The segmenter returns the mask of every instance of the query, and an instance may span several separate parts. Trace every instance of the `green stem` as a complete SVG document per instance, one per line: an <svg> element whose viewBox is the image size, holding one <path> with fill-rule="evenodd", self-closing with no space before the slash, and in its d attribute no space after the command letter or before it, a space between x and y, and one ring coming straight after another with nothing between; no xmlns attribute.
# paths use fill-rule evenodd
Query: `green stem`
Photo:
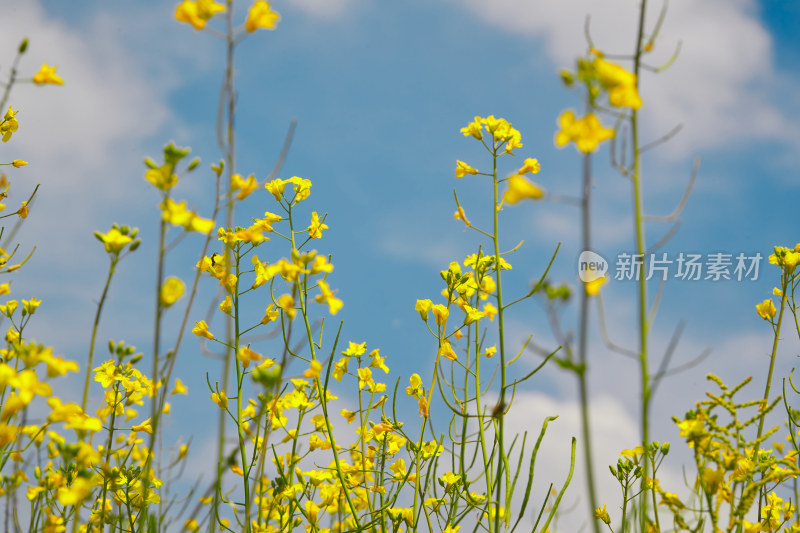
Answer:
<svg viewBox="0 0 800 533"><path fill-rule="evenodd" d="M639 294L640 366L640 373L642 396L641 422L642 426L642 445L646 451L650 437L649 428L650 380L648 370L648 336L647 309L646 256L643 199L641 179L641 156L639 144L639 127L637 110L633 109L631 115L631 134L633 161L633 171L631 177L633 185L633 195L635 219L636 248L637 256L641 258L641 270L639 274ZM634 61L634 74L636 78L636 88L638 92L646 8L647 0L641 1ZM641 531L646 529L648 501L645 488L649 472L649 463L644 460L644 470L642 478L641 517Z"/></svg>
<svg viewBox="0 0 800 533"><path fill-rule="evenodd" d="M762 413L760 417L756 441L762 436L764 422L766 413L765 410L769 403L769 397L774 367L779 341L781 326L787 299L787 278L789 278L788 274L783 274L782 295L779 314L777 323L774 329L774 336L766 385L761 409Z"/></svg>
<svg viewBox="0 0 800 533"><path fill-rule="evenodd" d="M93 359L97 333L103 306L107 296L111 280L115 271L116 265L119 259L119 255L111 256L109 271L101 297L97 307L89 349L87 366L85 374L85 379L83 395L81 407L82 411L85 412L88 398L88 393L91 371L93 364Z"/></svg>
<svg viewBox="0 0 800 533"><path fill-rule="evenodd" d="M598 506L596 496L591 447L591 435L588 400L587 366L587 346L589 310L588 305L589 298L585 290L581 290L578 343L579 370L577 374L579 383L579 397L581 413L581 427L583 438L584 459L586 464L586 479L589 498L590 517ZM591 251L591 189L592 185L591 164L591 154L587 153L583 155L581 209L583 251ZM600 527L597 520L592 519L591 523L595 533L599 533Z"/></svg>
<svg viewBox="0 0 800 533"><path fill-rule="evenodd" d="M493 240L495 259L496 292L497 296L498 338L500 357L500 367L501 385L499 401L492 415L497 421L498 460L496 478L496 502L494 532L500 532L500 506L502 494L502 481L504 461L504 418L506 407L505 397L506 391L506 362L504 336L504 311L502 297L502 287L500 261L498 210L497 146L493 151Z"/></svg>

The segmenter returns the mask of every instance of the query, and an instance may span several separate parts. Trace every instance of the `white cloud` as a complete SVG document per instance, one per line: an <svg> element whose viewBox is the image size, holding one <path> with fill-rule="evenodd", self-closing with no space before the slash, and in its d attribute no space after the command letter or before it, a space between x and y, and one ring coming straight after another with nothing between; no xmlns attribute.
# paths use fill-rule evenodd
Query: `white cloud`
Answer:
<svg viewBox="0 0 800 533"><path fill-rule="evenodd" d="M758 20L756 3L750 0L711 0L703 2L676 0L671 3L653 53L645 56L647 64L658 66L666 62L681 42L681 50L676 62L666 71L655 76L648 72L643 73L642 87L645 104L642 110L648 138L658 138L679 124L683 124L683 131L659 151L663 155L681 157L704 148L712 148L752 139L787 140L793 143L800 141L800 131L774 102L774 93L785 89L772 68L772 44L770 36ZM586 49L584 34L584 14L591 15L591 34L596 47L610 54L630 55L635 38L639 2L628 0L609 0L601 3L589 0L572 0L556 2L530 2L526 0L496 0L492 2L466 0L462 3L489 23L519 34L543 39L548 56L559 66L573 67L575 57ZM655 23L660 7L659 3L651 6L647 13L648 29Z"/></svg>

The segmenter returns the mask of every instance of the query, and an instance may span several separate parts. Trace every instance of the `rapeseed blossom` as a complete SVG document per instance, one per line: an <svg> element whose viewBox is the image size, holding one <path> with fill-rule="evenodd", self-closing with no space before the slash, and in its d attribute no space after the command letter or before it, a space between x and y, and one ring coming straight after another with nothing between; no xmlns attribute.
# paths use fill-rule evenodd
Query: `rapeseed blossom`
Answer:
<svg viewBox="0 0 800 533"><path fill-rule="evenodd" d="M36 85L49 84L63 85L64 82L62 78L55 73L57 66L50 67L47 63L43 63L39 71L33 76L32 80Z"/></svg>
<svg viewBox="0 0 800 533"><path fill-rule="evenodd" d="M593 113L589 113L584 117L577 120L573 111L568 110L561 114L558 121L561 129L556 135L555 140L555 144L561 148L570 142L575 142L578 150L584 153L590 153L595 151L600 142L613 138L615 134L613 129L603 127L599 120Z"/></svg>

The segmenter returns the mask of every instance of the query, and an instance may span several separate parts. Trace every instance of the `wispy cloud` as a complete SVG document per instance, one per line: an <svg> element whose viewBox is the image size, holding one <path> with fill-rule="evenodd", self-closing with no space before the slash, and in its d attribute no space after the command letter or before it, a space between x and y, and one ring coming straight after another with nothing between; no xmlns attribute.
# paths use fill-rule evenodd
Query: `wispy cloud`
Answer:
<svg viewBox="0 0 800 533"><path fill-rule="evenodd" d="M665 134L680 123L684 130L658 153L665 156L682 157L701 149L724 147L732 143L756 139L783 140L795 145L800 141L800 132L776 103L775 94L787 90L786 79L782 81L773 68L772 39L757 17L757 4L752 1L711 0L706 2L675 1L670 3L665 22L652 53L645 56L646 64L656 67L665 64L680 45L680 53L676 62L666 71L656 76L645 70L642 81L645 104L642 114L648 136L655 138ZM590 16L591 36L596 47L610 54L631 54L640 3L629 0L612 0L600 3L589 0L574 0L563 2L529 2L525 0L497 0L493 2L466 0L460 2L488 23L518 34L542 39L547 54L557 66L572 67L576 56L585 52L584 15ZM648 29L653 28L661 4L652 6L647 13Z"/></svg>

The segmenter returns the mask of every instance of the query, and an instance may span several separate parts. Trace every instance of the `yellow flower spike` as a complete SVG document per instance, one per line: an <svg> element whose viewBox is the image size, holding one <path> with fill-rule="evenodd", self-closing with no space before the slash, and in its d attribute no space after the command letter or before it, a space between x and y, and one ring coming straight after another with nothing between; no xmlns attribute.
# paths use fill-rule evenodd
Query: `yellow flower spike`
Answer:
<svg viewBox="0 0 800 533"><path fill-rule="evenodd" d="M508 179L509 187L504 193L502 201L508 204L515 204L524 199L541 199L544 195L544 191L539 187L518 174Z"/></svg>
<svg viewBox="0 0 800 533"><path fill-rule="evenodd" d="M160 302L163 307L167 308L173 305L183 294L185 287L183 282L176 277L169 277L163 284L161 288L159 299Z"/></svg>
<svg viewBox="0 0 800 533"><path fill-rule="evenodd" d="M27 165L29 163L23 160L13 160L11 164L16 168L19 168Z"/></svg>
<svg viewBox="0 0 800 533"><path fill-rule="evenodd" d="M457 160L457 165L455 171L456 178L461 178L468 174L474 175L478 174L478 170L463 162L464 161Z"/></svg>
<svg viewBox="0 0 800 533"><path fill-rule="evenodd" d="M245 27L248 32L253 32L261 28L271 30L275 29L278 21L280 21L280 15L271 9L269 2L262 0L257 0L250 9L246 20Z"/></svg>
<svg viewBox="0 0 800 533"><path fill-rule="evenodd" d="M55 73L57 66L50 67L47 63L43 63L38 72L33 76L32 80L36 85L50 84L63 85L64 82L62 78Z"/></svg>
<svg viewBox="0 0 800 533"><path fill-rule="evenodd" d="M776 316L777 310L772 300L770 299L766 299L761 303L756 305L756 309L759 316L760 316L765 320L769 321Z"/></svg>
<svg viewBox="0 0 800 533"><path fill-rule="evenodd" d="M309 236L312 239L317 239L321 238L322 234L322 230L328 229L327 225L320 221L318 214L315 210L312 214L312 219L311 223L308 228Z"/></svg>
<svg viewBox="0 0 800 533"><path fill-rule="evenodd" d="M132 427L131 430L135 432L144 432L150 434L154 433L153 432L151 424L151 419L149 418L141 423Z"/></svg>
<svg viewBox="0 0 800 533"><path fill-rule="evenodd" d="M587 296L593 296L597 295L600 291L601 287L608 281L608 276L604 275L595 279L584 284L585 292Z"/></svg>
<svg viewBox="0 0 800 533"><path fill-rule="evenodd" d="M176 7L175 18L181 22L190 23L197 30L202 30L205 26L207 21L219 12L225 11L225 6L218 4L212 0L185 0Z"/></svg>
<svg viewBox="0 0 800 533"><path fill-rule="evenodd" d="M176 394L187 394L188 390L186 386L184 385L180 379L176 379L175 386L171 393L171 394L175 395Z"/></svg>
<svg viewBox="0 0 800 533"><path fill-rule="evenodd" d="M243 367L246 369L251 361L257 362L261 360L262 356L252 350L246 346L242 346L239 351L237 355L237 359L241 362Z"/></svg>
<svg viewBox="0 0 800 533"><path fill-rule="evenodd" d="M198 322L197 321L195 326L192 330L192 333L200 337L204 337L209 340L214 340L214 335L208 331L208 327L207 323L203 320L202 320Z"/></svg>
<svg viewBox="0 0 800 533"><path fill-rule="evenodd" d="M522 175L527 173L531 173L535 174L539 172L541 168L540 164L537 159L530 158L526 158L523 163L523 165L517 172L517 174Z"/></svg>

